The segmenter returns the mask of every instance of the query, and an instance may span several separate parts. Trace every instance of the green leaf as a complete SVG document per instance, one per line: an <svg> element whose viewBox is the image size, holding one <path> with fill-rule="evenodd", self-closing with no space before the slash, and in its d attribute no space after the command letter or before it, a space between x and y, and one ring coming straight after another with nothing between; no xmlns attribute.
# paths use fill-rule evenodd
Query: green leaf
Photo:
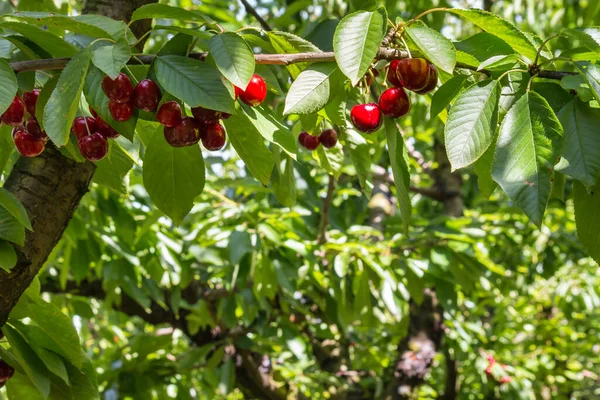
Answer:
<svg viewBox="0 0 600 400"><path fill-rule="evenodd" d="M535 92L527 92L509 110L501 125L492 168L492 176L509 196L525 213L536 225L541 226L543 217L551 190L551 179L554 166L558 160L563 142L563 130L556 116L545 99Z"/></svg>
<svg viewBox="0 0 600 400"><path fill-rule="evenodd" d="M267 34L272 45L274 52L278 53L289 54L304 52L321 52L321 50L310 42L298 36L287 32L277 31L269 31ZM293 79L296 79L300 72L306 68L308 64L306 63L298 63L289 65L286 67Z"/></svg>
<svg viewBox="0 0 600 400"><path fill-rule="evenodd" d="M600 67L588 61L581 61L574 63L579 70L584 79L589 85L591 89L596 100L600 102Z"/></svg>
<svg viewBox="0 0 600 400"><path fill-rule="evenodd" d="M430 111L430 118L434 118L444 110L461 91L464 83L469 78L465 75L458 75L453 77L436 90L432 97Z"/></svg>
<svg viewBox="0 0 600 400"><path fill-rule="evenodd" d="M155 18L166 19L173 19L185 21L191 21L201 23L205 23L212 22L209 18L196 11L182 9L184 8L175 7L163 4L148 4L136 9L132 15L131 21L136 21L142 19L151 19Z"/></svg>
<svg viewBox="0 0 600 400"><path fill-rule="evenodd" d="M282 124L272 113L269 109L263 106L253 107L241 103L241 107L248 118L264 139L265 139L281 148L288 156L296 161L297 143L296 139L288 127Z"/></svg>
<svg viewBox="0 0 600 400"><path fill-rule="evenodd" d="M3 124L0 127L0 176L4 172L7 166L13 152L16 152L11 133L13 127Z"/></svg>
<svg viewBox="0 0 600 400"><path fill-rule="evenodd" d="M558 117L563 127L565 136L565 141L562 153L562 158L556 169L580 181L586 186L593 186L600 175L600 137L598 134L598 123L600 120L600 109L592 108L588 105L577 98L575 98L569 103L558 113Z"/></svg>
<svg viewBox="0 0 600 400"><path fill-rule="evenodd" d="M102 160L96 163L97 167L93 177L94 182L107 187L118 192L119 193L126 194L128 190L128 181L127 177L130 170L133 168L134 162L124 149L115 141L109 141L109 152L110 156L106 157Z"/></svg>
<svg viewBox="0 0 600 400"><path fill-rule="evenodd" d="M486 80L475 84L468 88L458 96L450 110L446 124L445 133L445 145L449 160L452 166L452 171L468 166L480 158L490 145L497 125L498 109L500 94L500 84L495 80Z"/></svg>
<svg viewBox="0 0 600 400"><path fill-rule="evenodd" d="M493 56L481 62L477 69L479 71L485 70L492 71L503 71L513 67L518 61L518 57L514 54L510 54L508 55L503 55Z"/></svg>
<svg viewBox="0 0 600 400"><path fill-rule="evenodd" d="M410 190L410 172L407 151L404 145L404 141L394 121L386 118L385 121L385 129L387 140L388 151L394 179L400 212L405 234L408 235L409 228L412 210L412 206L409 194Z"/></svg>
<svg viewBox="0 0 600 400"><path fill-rule="evenodd" d="M213 36L210 40L208 46L209 54L213 58L218 69L233 85L245 90L254 73L255 65L254 53L244 39L235 33L231 32L226 32Z"/></svg>
<svg viewBox="0 0 600 400"><path fill-rule="evenodd" d="M589 193L581 182L575 182L574 187L575 219L576 217L577 232L579 239L587 250L589 255L600 265L600 229L597 228L600 226L600 182Z"/></svg>
<svg viewBox="0 0 600 400"><path fill-rule="evenodd" d="M146 150L144 158L143 179L144 185L154 204L177 224L181 223L193 206L195 197L202 193L205 183L205 168L201 150L197 145L186 147L176 148L169 145L162 134L156 134L152 140Z"/></svg>
<svg viewBox="0 0 600 400"><path fill-rule="evenodd" d="M0 23L0 27L9 29L22 35L37 45L53 57L59 58L62 57L73 57L77 52L77 48L56 35L49 31L30 24L17 22L4 21Z"/></svg>
<svg viewBox="0 0 600 400"><path fill-rule="evenodd" d="M169 55L155 58L154 65L157 78L161 86L169 93L183 101L191 107L201 106L207 108L232 114L234 110L233 89L230 84L224 82L218 70L207 63L181 56Z"/></svg>
<svg viewBox="0 0 600 400"><path fill-rule="evenodd" d="M328 149L324 148L324 146L319 146L315 152L313 152L313 156L319 161L319 165L329 174L334 176L336 180L341 176L344 158L342 146L338 143L335 147Z"/></svg>
<svg viewBox="0 0 600 400"><path fill-rule="evenodd" d="M224 121L226 127L229 140L236 151L254 177L266 186L270 180L274 165L273 155L265 144L261 134L252 123L250 118L244 113L238 113L233 115L228 119Z"/></svg>
<svg viewBox="0 0 600 400"><path fill-rule="evenodd" d="M438 32L428 27L421 22L410 25L406 29L406 34L413 42L421 53L431 62L442 71L453 74L456 63L456 50L451 41Z"/></svg>
<svg viewBox="0 0 600 400"><path fill-rule="evenodd" d="M465 9L449 8L447 11L458 15L468 20L483 30L503 40L513 48L517 52L527 57L532 61L536 58L537 48L528 37L511 23L489 12L475 9Z"/></svg>
<svg viewBox="0 0 600 400"><path fill-rule="evenodd" d="M15 47L9 40L2 38L0 38L0 58L9 60L10 59L12 54L15 49Z"/></svg>
<svg viewBox="0 0 600 400"><path fill-rule="evenodd" d="M0 238L17 244L23 247L25 239L25 228L22 223L17 220L13 215L4 208L0 206Z"/></svg>
<svg viewBox="0 0 600 400"><path fill-rule="evenodd" d="M332 91L332 85L329 78L338 71L336 64L330 63L320 64L312 66L301 72L292 84L286 97L285 104L284 115L295 114L311 114L316 112L323 108L329 101L332 95L336 95Z"/></svg>
<svg viewBox="0 0 600 400"><path fill-rule="evenodd" d="M479 193L486 199L492 195L498 184L492 179L492 167L496 144L497 136L496 134L492 140L492 143L482 156L473 164L474 170L478 178L478 183Z"/></svg>
<svg viewBox="0 0 600 400"><path fill-rule="evenodd" d="M83 90L86 98L90 106L96 111L98 115L120 134L131 141L133 141L134 133L138 119L138 111L135 112L132 118L124 122L117 122L111 115L108 108L109 100L107 96L103 92L101 84L104 74L96 66L90 66Z"/></svg>
<svg viewBox="0 0 600 400"><path fill-rule="evenodd" d="M564 34L580 41L580 45L584 46L591 50L596 52L600 51L600 28L596 27L587 27L583 28L565 29Z"/></svg>
<svg viewBox="0 0 600 400"><path fill-rule="evenodd" d="M15 196L10 192L4 188L0 187L0 207L3 207L25 227L29 230L33 230L32 229L31 223L27 214L27 212L23 206Z"/></svg>
<svg viewBox="0 0 600 400"><path fill-rule="evenodd" d="M87 73L89 67L91 54L89 50L85 49L74 56L69 62L63 71L58 81L57 85L44 108L44 116L43 125L48 135L55 145L59 147L64 146L68 143L71 126L77 112Z"/></svg>
<svg viewBox="0 0 600 400"><path fill-rule="evenodd" d="M8 108L11 104L14 98L17 93L18 86L17 79L15 74L10 66L6 60L0 59L0 82L3 82L0 86L0 115L4 113Z"/></svg>
<svg viewBox="0 0 600 400"><path fill-rule="evenodd" d="M293 207L296 203L296 180L294 173L293 160L288 156L283 156L283 159L275 165L274 172L275 172L272 177L274 194L277 200L283 205L287 207Z"/></svg>
<svg viewBox="0 0 600 400"><path fill-rule="evenodd" d="M131 57L131 51L127 42L123 39L118 41L113 45L108 45L100 47L92 52L92 63L112 79L116 79Z"/></svg>
<svg viewBox="0 0 600 400"><path fill-rule="evenodd" d="M12 245L4 240L0 240L0 269L1 269L7 272L17 264L17 258L16 253Z"/></svg>
<svg viewBox="0 0 600 400"><path fill-rule="evenodd" d="M364 193L367 198L370 198L373 190L373 182L371 170L372 164L372 159L370 151L371 147L364 137L354 130L352 129L346 129L345 134L345 148L347 149L359 179L359 182Z"/></svg>
<svg viewBox="0 0 600 400"><path fill-rule="evenodd" d="M376 55L384 35L386 24L386 15L384 9L378 9L377 11L371 12L356 12L348 15L341 20L336 29L333 43L336 60L340 69L351 81L355 86L363 77L367 71Z"/></svg>

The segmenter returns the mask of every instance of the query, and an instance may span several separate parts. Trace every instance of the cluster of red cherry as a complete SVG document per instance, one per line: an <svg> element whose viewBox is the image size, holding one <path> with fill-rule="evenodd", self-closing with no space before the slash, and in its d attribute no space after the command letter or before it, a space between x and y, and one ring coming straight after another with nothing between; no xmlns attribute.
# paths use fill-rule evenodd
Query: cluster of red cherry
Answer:
<svg viewBox="0 0 600 400"><path fill-rule="evenodd" d="M48 138L46 132L42 130L35 116L36 105L40 90L35 88L33 91L23 93L23 98L16 95L10 105L0 118L2 122L10 126L14 127L12 134L16 149L24 156L29 157L33 157L37 156L43 152ZM26 112L30 115L25 123Z"/></svg>
<svg viewBox="0 0 600 400"><path fill-rule="evenodd" d="M505 375L501 376L499 382L496 378L493 373L493 369L496 364L496 361L493 355L489 354L487 357L488 362L488 366L485 371L487 375L496 381L497 381L502 385L509 383L513 380L512 379L510 375ZM501 368L505 371L506 371L507 367L505 364L501 364Z"/></svg>
<svg viewBox="0 0 600 400"><path fill-rule="evenodd" d="M407 114L411 108L410 100L404 89L411 90L418 94L425 94L436 88L438 80L438 73L435 66L423 58L408 58L400 60L394 60L390 63L387 75L387 80L393 87L386 89L380 96L378 103L359 104L353 107L350 114L353 126L359 131L365 133L371 133L377 131L383 123L383 115L392 118L398 118Z"/></svg>
<svg viewBox="0 0 600 400"><path fill-rule="evenodd" d="M299 144L309 150L316 150L320 144L327 148L333 148L337 143L338 137L337 132L333 129L326 129L318 136L314 136L304 131L299 134L298 139Z"/></svg>

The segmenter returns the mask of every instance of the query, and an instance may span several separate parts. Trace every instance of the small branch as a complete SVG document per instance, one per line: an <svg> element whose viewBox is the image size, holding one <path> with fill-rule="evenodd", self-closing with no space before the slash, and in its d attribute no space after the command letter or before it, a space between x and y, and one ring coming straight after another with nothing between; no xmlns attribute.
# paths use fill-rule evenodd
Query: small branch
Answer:
<svg viewBox="0 0 600 400"><path fill-rule="evenodd" d="M329 212L335 191L335 184L336 186L335 178L330 174L329 179L328 188L326 196L323 201L323 205L322 210L321 217L317 239L317 244L324 244L327 240L327 230L329 223Z"/></svg>
<svg viewBox="0 0 600 400"><path fill-rule="evenodd" d="M252 15L259 23L263 29L267 31L271 31L272 29L268 23L262 18L255 8L250 5L247 0L240 0L244 7L247 13Z"/></svg>

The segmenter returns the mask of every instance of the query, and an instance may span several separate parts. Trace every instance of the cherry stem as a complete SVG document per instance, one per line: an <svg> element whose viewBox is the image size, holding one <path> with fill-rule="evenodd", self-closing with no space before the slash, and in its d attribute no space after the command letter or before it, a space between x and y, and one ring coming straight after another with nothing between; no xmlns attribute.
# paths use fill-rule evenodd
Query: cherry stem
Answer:
<svg viewBox="0 0 600 400"><path fill-rule="evenodd" d="M449 9L441 7L437 8L433 8L425 11L419 14L407 22L406 27L410 26L411 25L426 15L435 12L442 11L446 11Z"/></svg>
<svg viewBox="0 0 600 400"><path fill-rule="evenodd" d="M88 132L88 136L91 136L91 131L90 131L87 119L83 110L82 103L80 99L79 104L79 109L80 113L82 116L83 117L87 132Z"/></svg>
<svg viewBox="0 0 600 400"><path fill-rule="evenodd" d="M540 67L540 68L551 63L555 61L563 61L571 63L573 62L573 59L566 57L562 57L558 56L560 57L555 57L551 59L545 61L541 63L538 67Z"/></svg>
<svg viewBox="0 0 600 400"><path fill-rule="evenodd" d="M136 84L136 86L139 82L133 73L127 65L126 63L125 68L128 71L130 75L133 79Z"/></svg>
<svg viewBox="0 0 600 400"><path fill-rule="evenodd" d="M140 42L141 42L148 36L152 33L152 30L150 30L147 32L138 39L134 44L130 45L130 48L136 48ZM125 39L126 41L126 36Z"/></svg>
<svg viewBox="0 0 600 400"><path fill-rule="evenodd" d="M523 69L512 69L505 72L498 77L497 80L499 82L501 81L503 77L510 73L515 72L522 72L527 73L530 71Z"/></svg>
<svg viewBox="0 0 600 400"><path fill-rule="evenodd" d="M107 41L112 43L115 44L116 42L115 40L107 38L98 38L90 43L88 47L90 47L91 48L95 43L103 41Z"/></svg>
<svg viewBox="0 0 600 400"><path fill-rule="evenodd" d="M402 33L402 35L400 35L400 39L408 54L408 58L412 58L412 55L408 46L408 45L405 40Z"/></svg>
<svg viewBox="0 0 600 400"><path fill-rule="evenodd" d="M561 33L557 34L556 34L549 37L544 41L538 49L533 65L537 66L538 64L539 58L543 49L549 41L562 35L561 34Z"/></svg>

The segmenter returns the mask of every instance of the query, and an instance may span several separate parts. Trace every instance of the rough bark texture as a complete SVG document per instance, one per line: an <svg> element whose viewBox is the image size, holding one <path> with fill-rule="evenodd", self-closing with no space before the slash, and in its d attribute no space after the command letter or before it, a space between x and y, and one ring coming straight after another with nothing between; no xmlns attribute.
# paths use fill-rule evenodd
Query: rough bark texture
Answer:
<svg viewBox="0 0 600 400"><path fill-rule="evenodd" d="M77 163L65 157L49 145L47 150L38 157L31 159L21 158L14 167L4 187L15 195L24 206L32 222L33 232L27 232L25 246L17 249L18 263L8 274L0 270L0 328L4 325L13 307L37 274L61 237L82 197L86 193L96 167L91 163ZM82 12L100 14L127 21L135 9L145 4L157 2L153 0L87 0ZM138 38L149 28L151 21L142 21L131 28Z"/></svg>

